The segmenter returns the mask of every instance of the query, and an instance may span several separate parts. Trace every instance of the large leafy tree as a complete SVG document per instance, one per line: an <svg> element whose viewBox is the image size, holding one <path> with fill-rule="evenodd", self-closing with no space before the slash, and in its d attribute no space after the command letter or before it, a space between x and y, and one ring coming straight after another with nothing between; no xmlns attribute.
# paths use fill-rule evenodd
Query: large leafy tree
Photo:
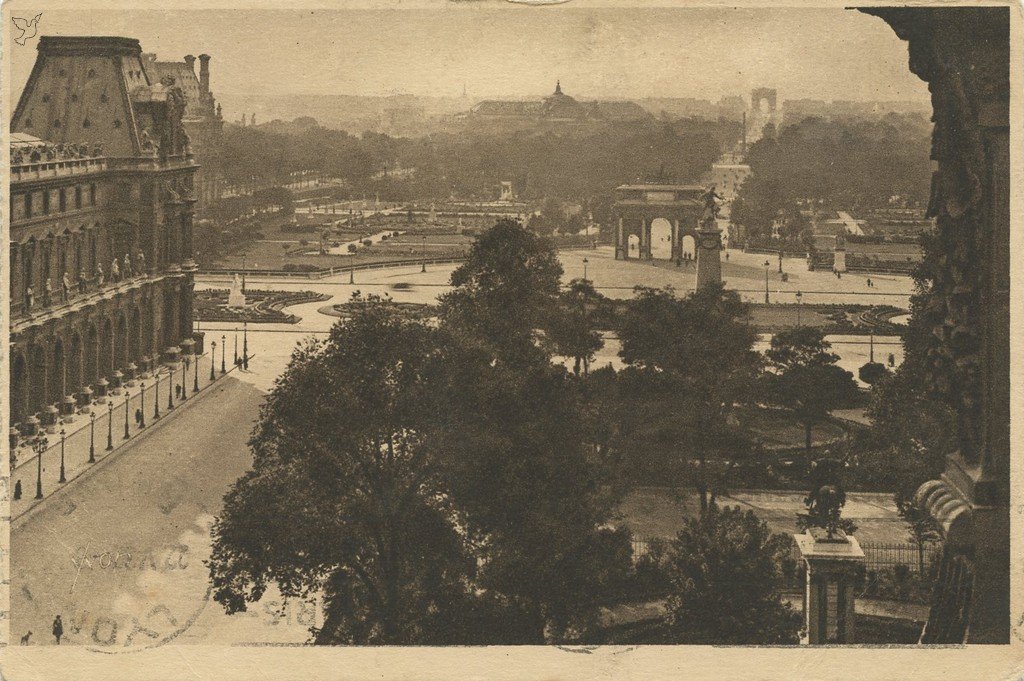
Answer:
<svg viewBox="0 0 1024 681"><path fill-rule="evenodd" d="M689 644L796 644L802 617L781 600L780 593L782 585L781 562L788 555L789 539L783 535L772 534L766 523L749 511L727 507L722 509L713 508L699 517L685 520L677 537L670 545L667 568L672 587L667 603L669 614L668 622L675 642Z"/></svg>
<svg viewBox="0 0 1024 681"><path fill-rule="evenodd" d="M749 397L749 388L760 370L760 356L752 349L757 335L747 323L747 307L735 293L716 287L700 290L680 299L672 290L638 289L618 327L622 358L629 366L621 374L622 392L628 403L622 407L623 442L632 442L633 456L639 461L652 461L679 485L689 484L698 491L702 511L706 511L726 488L730 469L750 448L731 417L734 407Z"/></svg>
<svg viewBox="0 0 1024 681"><path fill-rule="evenodd" d="M610 467L600 465L587 428L577 384L563 369L540 357L530 363L494 361L487 347L471 342L460 343L454 335L452 351L435 386L439 423L433 445L445 459L450 499L462 510L462 522L480 560L479 585L495 593L527 623L524 643L584 639L597 618L596 606L603 588L601 577L619 557L608 554L600 527L607 523L619 492L607 476Z"/></svg>
<svg viewBox="0 0 1024 681"><path fill-rule="evenodd" d="M255 465L231 489L215 529L210 571L216 598L230 613L244 609L274 583L286 597L325 596L325 621L317 642L374 644L517 643L586 640L611 575L621 573L628 558L604 530L618 492L606 482L586 437L576 382L544 356L531 363L495 361L490 347L466 336L403 317L391 302L356 298L351 319L334 327L327 341L301 347L267 399L251 442Z"/></svg>
<svg viewBox="0 0 1024 681"><path fill-rule="evenodd" d="M547 334L556 353L574 359L574 373L579 377L582 366L583 374L587 375L595 353L603 347L604 342L599 332L595 328L594 319L597 309L607 300L595 290L591 281L583 279L574 279L569 284L567 290L561 294L558 307L554 309L547 323Z"/></svg>
<svg viewBox="0 0 1024 681"><path fill-rule="evenodd" d="M775 335L766 354L770 371L764 375L765 389L764 397L770 402L790 410L805 427L805 445L808 451L811 447L813 426L826 418L831 411L852 404L858 395L858 389L852 374L837 365L839 356L831 351L831 346L820 329L803 326L782 331Z"/></svg>
<svg viewBox="0 0 1024 681"><path fill-rule="evenodd" d="M454 289L440 297L441 319L446 328L482 343L497 360L514 364L534 362L543 353L537 341L537 333L545 324L557 301L562 270L552 243L527 230L518 221L503 219L477 239L472 248L468 260L452 273L451 280Z"/></svg>
<svg viewBox="0 0 1024 681"><path fill-rule="evenodd" d="M320 592L325 600L325 623L316 640L323 643L442 643L450 640L461 609L473 599L467 585L473 560L457 523L457 511L448 499L440 465L426 441L430 428L431 401L427 381L438 355L437 332L420 323L406 320L380 300L361 300L348 324L336 324L327 340L301 346L267 398L250 442L254 457L253 468L234 484L214 528L213 554L209 564L215 599L233 613L261 597L269 583L276 583L285 597L303 597Z"/></svg>

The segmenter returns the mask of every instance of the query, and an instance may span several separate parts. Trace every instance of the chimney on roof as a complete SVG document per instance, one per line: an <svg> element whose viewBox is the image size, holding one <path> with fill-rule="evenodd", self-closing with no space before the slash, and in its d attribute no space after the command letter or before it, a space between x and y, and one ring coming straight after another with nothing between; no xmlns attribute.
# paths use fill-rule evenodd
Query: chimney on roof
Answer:
<svg viewBox="0 0 1024 681"><path fill-rule="evenodd" d="M142 53L141 58L144 62L151 63L156 61L157 54L153 53Z"/></svg>
<svg viewBox="0 0 1024 681"><path fill-rule="evenodd" d="M209 92L209 62L211 58L208 54L201 54L198 58L200 62L200 72L199 76L200 84L200 91L205 94Z"/></svg>
<svg viewBox="0 0 1024 681"><path fill-rule="evenodd" d="M189 54L184 57L184 61L189 70L194 73L194 65L197 58L193 55Z"/></svg>

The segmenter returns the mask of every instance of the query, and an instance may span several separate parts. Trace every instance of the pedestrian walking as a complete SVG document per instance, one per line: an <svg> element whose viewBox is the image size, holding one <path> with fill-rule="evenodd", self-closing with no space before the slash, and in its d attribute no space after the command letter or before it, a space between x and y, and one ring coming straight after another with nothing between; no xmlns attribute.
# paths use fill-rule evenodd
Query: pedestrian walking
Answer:
<svg viewBox="0 0 1024 681"><path fill-rule="evenodd" d="M14 487L14 500L20 500L22 496L22 485L20 480L17 480Z"/></svg>
<svg viewBox="0 0 1024 681"><path fill-rule="evenodd" d="M52 632L56 640L56 644L59 645L64 632L61 617L58 613L53 623Z"/></svg>
<svg viewBox="0 0 1024 681"><path fill-rule="evenodd" d="M135 421L138 426L141 423L142 419L142 413L141 409L136 409L135 414Z"/></svg>

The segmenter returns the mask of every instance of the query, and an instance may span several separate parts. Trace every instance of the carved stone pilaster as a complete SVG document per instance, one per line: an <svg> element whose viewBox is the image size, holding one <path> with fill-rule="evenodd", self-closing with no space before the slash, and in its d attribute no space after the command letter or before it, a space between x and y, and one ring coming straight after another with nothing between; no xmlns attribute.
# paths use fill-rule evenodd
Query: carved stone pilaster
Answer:
<svg viewBox="0 0 1024 681"><path fill-rule="evenodd" d="M918 490L918 503L941 523L946 532L946 551L924 640L931 642L1007 642L1009 638L1009 31L1009 9L1004 7L958 8L890 8L861 10L883 18L908 45L910 70L928 83L933 107L932 159L939 165L933 176L928 215L936 219L936 243L928 251L922 276L926 289L916 313L932 332L923 357L930 389L956 411L958 451L949 458L941 480L929 481Z"/></svg>

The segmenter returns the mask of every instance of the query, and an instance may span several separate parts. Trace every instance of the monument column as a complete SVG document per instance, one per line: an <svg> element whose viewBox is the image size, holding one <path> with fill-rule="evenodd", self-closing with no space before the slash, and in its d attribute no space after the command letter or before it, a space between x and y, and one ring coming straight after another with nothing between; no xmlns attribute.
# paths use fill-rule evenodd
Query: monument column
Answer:
<svg viewBox="0 0 1024 681"><path fill-rule="evenodd" d="M618 220L616 242L616 259L628 259L628 242L624 232L624 227L623 218L619 215Z"/></svg>
<svg viewBox="0 0 1024 681"><path fill-rule="evenodd" d="M696 244L697 276L696 289L700 290L709 286L716 286L722 284L721 273L721 230L713 226L705 226L699 231Z"/></svg>

